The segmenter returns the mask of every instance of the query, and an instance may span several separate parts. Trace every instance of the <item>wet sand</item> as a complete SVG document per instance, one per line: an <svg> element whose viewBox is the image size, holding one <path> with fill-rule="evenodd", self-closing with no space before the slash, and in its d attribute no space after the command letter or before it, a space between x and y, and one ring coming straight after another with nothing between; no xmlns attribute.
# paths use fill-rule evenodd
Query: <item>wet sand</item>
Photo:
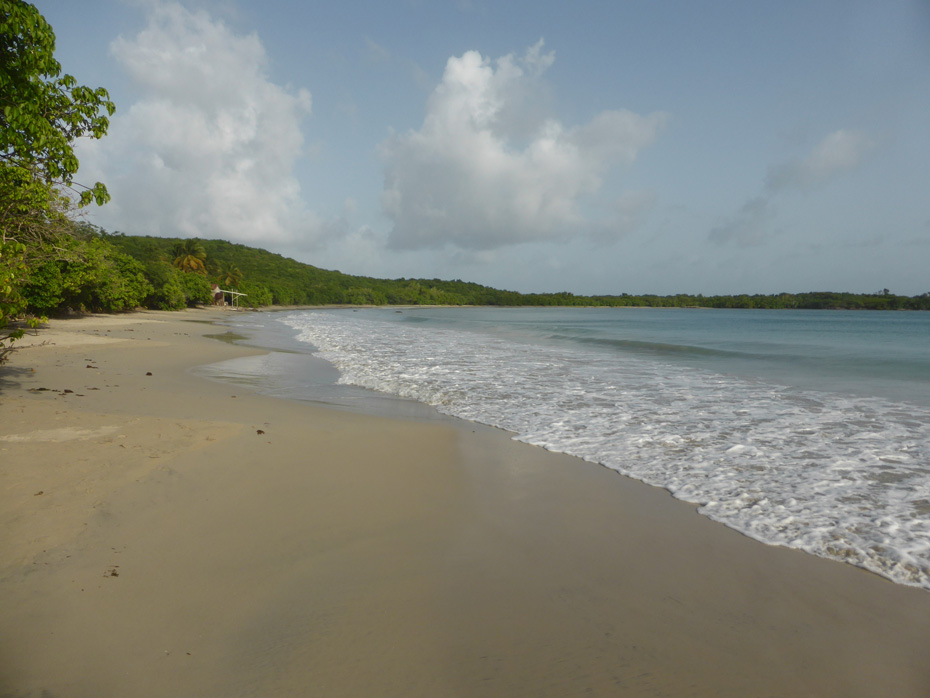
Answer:
<svg viewBox="0 0 930 698"><path fill-rule="evenodd" d="M72 697L131 696L694 696L930 696L930 593L893 584L857 568L758 543L698 515L692 506L598 466L512 441L504 432L450 419L428 422L361 415L258 395L246 387L207 380L189 372L195 366L258 352L203 336L225 331L205 322L229 317L218 309L53 321L36 346L16 351L0 376L0 696Z"/></svg>

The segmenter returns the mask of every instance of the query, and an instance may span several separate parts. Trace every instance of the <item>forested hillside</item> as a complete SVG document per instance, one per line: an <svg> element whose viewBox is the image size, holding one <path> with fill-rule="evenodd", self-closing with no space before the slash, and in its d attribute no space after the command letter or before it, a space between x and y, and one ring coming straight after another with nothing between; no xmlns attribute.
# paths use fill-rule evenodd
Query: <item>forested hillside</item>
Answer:
<svg viewBox="0 0 930 698"><path fill-rule="evenodd" d="M385 304L518 304L521 295L459 281L389 280L349 275L334 271L323 270L265 250L219 240L198 240L206 255L207 274L226 288L232 288L247 294L246 303L250 305ZM173 259L172 250L184 241L178 239L146 237L116 234L103 236L117 249L135 258L148 267Z"/></svg>
<svg viewBox="0 0 930 698"><path fill-rule="evenodd" d="M666 296L629 294L581 296L567 292L524 294L457 280L423 279L382 279L352 275L321 269L265 250L219 240L202 240L109 234L86 224L66 222L54 240L35 242L32 255L20 274L18 293L22 300L21 313L50 316L66 311L120 312L138 307L171 310L212 302L211 284L242 293L241 304L250 307L277 305L427 305L667 307L930 310L930 294L912 297L898 296L884 289L874 294L815 292L794 294L709 296L680 294Z"/></svg>
<svg viewBox="0 0 930 698"><path fill-rule="evenodd" d="M200 240L205 254L207 275L225 287L234 288L247 294L246 303L250 305L398 304L485 305L508 306L640 306L665 307L753 308L862 309L930 309L930 294L912 297L898 296L885 289L874 294L815 292L795 294L709 296L680 294L667 296L621 294L617 295L577 296L567 292L528 294L496 289L459 280L447 281L436 279L381 279L351 275L322 269L260 249L218 240ZM118 250L134 258L150 269L174 259L172 251L186 242L179 239L104 234L104 238Z"/></svg>

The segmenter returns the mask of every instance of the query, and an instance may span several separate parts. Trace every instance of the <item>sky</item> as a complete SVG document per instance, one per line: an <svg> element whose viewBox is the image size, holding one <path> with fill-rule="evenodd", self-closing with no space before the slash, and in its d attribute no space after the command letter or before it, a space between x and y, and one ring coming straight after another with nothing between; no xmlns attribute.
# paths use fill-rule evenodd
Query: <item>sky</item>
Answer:
<svg viewBox="0 0 930 698"><path fill-rule="evenodd" d="M56 58L82 85L106 87L118 107L105 139L78 141L79 183L105 182L113 201L87 212L88 220L110 232L226 240L261 247L319 267L372 277L460 279L523 292L710 294L829 291L919 293L930 291L930 6L927 0L636 0L589 1L387 0L37 0L36 5L56 31Z"/></svg>

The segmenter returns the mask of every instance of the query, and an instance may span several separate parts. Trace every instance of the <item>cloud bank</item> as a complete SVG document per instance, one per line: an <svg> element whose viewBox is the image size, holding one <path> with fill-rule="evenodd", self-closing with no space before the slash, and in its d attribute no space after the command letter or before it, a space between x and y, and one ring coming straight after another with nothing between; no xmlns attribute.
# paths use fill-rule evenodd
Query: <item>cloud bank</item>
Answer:
<svg viewBox="0 0 930 698"><path fill-rule="evenodd" d="M239 35L203 11L192 12L174 2L152 4L146 28L134 37L118 37L111 45L111 53L141 93L141 99L113 120L108 138L88 143L81 154L82 170L101 173L113 197L110 214L114 220L133 220L134 229L128 232L162 235L216 237L259 244L313 242L324 226L302 203L299 184L292 171L305 146L300 124L311 112L311 94L303 89L289 90L268 80L266 53L257 35Z"/></svg>
<svg viewBox="0 0 930 698"><path fill-rule="evenodd" d="M566 127L558 120L538 116L543 87L539 79L554 62L554 53L544 53L542 39L518 58L509 54L492 62L474 50L448 60L442 80L429 99L421 129L391 136L379 147L386 174L381 207L393 223L388 244L397 249L437 248L448 245L467 250L487 250L520 243L563 239L580 232L619 235L639 219L648 196L627 193L605 206L606 216L595 220L587 211L611 167L632 164L641 150L653 142L667 117L663 114L639 115L627 110L603 111L585 125Z"/></svg>

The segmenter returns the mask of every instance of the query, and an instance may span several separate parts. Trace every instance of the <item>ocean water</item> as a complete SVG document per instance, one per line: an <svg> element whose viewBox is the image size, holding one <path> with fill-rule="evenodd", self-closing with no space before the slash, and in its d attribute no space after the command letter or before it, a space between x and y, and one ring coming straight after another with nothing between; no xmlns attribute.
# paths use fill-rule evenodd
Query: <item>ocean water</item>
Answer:
<svg viewBox="0 0 930 698"><path fill-rule="evenodd" d="M701 513L764 543L786 546L857 565L901 583L930 589L930 313L668 309L522 309L446 308L307 311L264 315L265 322L289 328L289 341L338 369L337 384L415 400L447 414L509 430L520 441L576 456L670 491L675 497L697 504Z"/></svg>

